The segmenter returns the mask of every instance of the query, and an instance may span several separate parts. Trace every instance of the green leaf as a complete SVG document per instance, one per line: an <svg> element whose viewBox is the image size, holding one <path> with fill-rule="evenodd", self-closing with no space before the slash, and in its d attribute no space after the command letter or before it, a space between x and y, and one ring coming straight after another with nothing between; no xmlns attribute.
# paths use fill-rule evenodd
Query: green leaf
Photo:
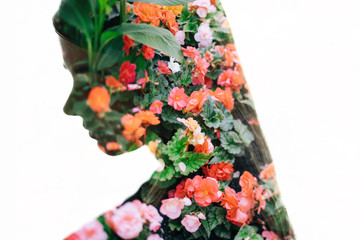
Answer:
<svg viewBox="0 0 360 240"><path fill-rule="evenodd" d="M223 162L230 163L234 163L235 159L234 155L232 154L231 154L222 147L215 147L214 152L213 150L213 155L214 157L210 160L209 164L221 163Z"/></svg>
<svg viewBox="0 0 360 240"><path fill-rule="evenodd" d="M168 6L172 6L181 5L187 3L195 1L193 0L131 0L131 2L135 2L152 3L162 5Z"/></svg>
<svg viewBox="0 0 360 240"><path fill-rule="evenodd" d="M221 132L220 135L221 146L225 149L230 153L233 154L240 154L241 150L242 141L241 140L239 134L233 131L228 131L230 132Z"/></svg>
<svg viewBox="0 0 360 240"><path fill-rule="evenodd" d="M185 136L181 137L182 131L182 129L178 129L176 133L174 134L172 138L163 149L163 153L168 155L170 159L170 160L175 161L180 158L185 151L186 151L186 147L187 143L189 137Z"/></svg>
<svg viewBox="0 0 360 240"><path fill-rule="evenodd" d="M220 128L224 131L228 131L232 129L233 127L233 117L231 113L226 109L225 105L219 102L218 104L219 108L223 114L223 120L221 121Z"/></svg>
<svg viewBox="0 0 360 240"><path fill-rule="evenodd" d="M226 214L227 214L225 209L221 207L212 207L211 211L209 211L207 217L206 222L207 220L211 231L224 222L227 221L226 218Z"/></svg>
<svg viewBox="0 0 360 240"><path fill-rule="evenodd" d="M211 154L207 154L195 152L185 152L182 156L177 159L174 164L175 166L175 170L180 173L186 176L189 174L198 170L210 159L212 155ZM179 167L179 163L180 163L182 162L186 165L186 169L185 172L182 172Z"/></svg>
<svg viewBox="0 0 360 240"><path fill-rule="evenodd" d="M113 27L104 32L101 41L103 45L108 43L112 39L124 35L126 35L131 38L135 41L141 43L158 50L169 56L174 57L179 62L184 63L184 57L180 45L173 35L169 30L145 24L140 24L124 23L117 26Z"/></svg>
<svg viewBox="0 0 360 240"><path fill-rule="evenodd" d="M235 131L239 134L241 139L246 145L246 146L250 145L253 140L254 140L254 136L253 135L246 125L241 122L238 120L234 120L233 123L234 123L234 127Z"/></svg>
<svg viewBox="0 0 360 240"><path fill-rule="evenodd" d="M188 5L185 5L181 13L180 19L182 23L183 22L190 20L190 13L188 9Z"/></svg>
<svg viewBox="0 0 360 240"><path fill-rule="evenodd" d="M204 104L202 113L200 114L202 117L206 125L211 128L215 128L215 129L219 128L222 120L224 120L225 117L221 111L221 110L216 108L213 100L209 95L208 98Z"/></svg>
<svg viewBox="0 0 360 240"><path fill-rule="evenodd" d="M175 171L174 166L170 165L167 165L163 171L159 172L153 172L155 173L151 176L156 180L163 181L171 180L173 177L175 173Z"/></svg>
<svg viewBox="0 0 360 240"><path fill-rule="evenodd" d="M256 240L263 240L263 238L258 234L257 233L258 229L256 226L252 226L248 225L244 227L241 227L239 231L235 237L234 240L243 240L247 239Z"/></svg>
<svg viewBox="0 0 360 240"><path fill-rule="evenodd" d="M97 70L103 70L113 66L115 64L122 58L125 52L123 50L123 40L120 38L114 38L110 40L109 40L106 45L104 45L99 59L97 63Z"/></svg>
<svg viewBox="0 0 360 240"><path fill-rule="evenodd" d="M231 237L231 232L229 230L222 228L216 228L215 230L215 234L219 237L225 239L230 239Z"/></svg>
<svg viewBox="0 0 360 240"><path fill-rule="evenodd" d="M171 231L176 231L174 230L180 231L183 227L183 226L180 221L180 218L173 220L170 219L168 223L168 225Z"/></svg>

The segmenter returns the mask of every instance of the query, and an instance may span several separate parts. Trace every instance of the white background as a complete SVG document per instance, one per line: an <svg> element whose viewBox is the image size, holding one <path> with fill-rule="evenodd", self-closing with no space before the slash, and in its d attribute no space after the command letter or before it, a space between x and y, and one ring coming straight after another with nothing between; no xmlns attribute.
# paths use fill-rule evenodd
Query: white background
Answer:
<svg viewBox="0 0 360 240"><path fill-rule="evenodd" d="M223 0L236 42L245 73L254 97L260 121L274 159L281 191L297 236L299 240L338 239L358 239L359 166L360 104L359 88L360 74L360 1L352 0ZM39 240L60 239L98 215L120 203L138 183L131 174L137 168L143 171L144 180L156 165L149 154L141 152L130 155L111 158L99 151L94 140L90 139L79 118L66 116L61 110L72 87L71 75L62 68L62 57L57 37L53 29L51 19L60 1L51 0L19 1L10 6L1 6L1 48L2 64L1 109L2 128L1 175L2 196L1 239L34 239Z"/></svg>

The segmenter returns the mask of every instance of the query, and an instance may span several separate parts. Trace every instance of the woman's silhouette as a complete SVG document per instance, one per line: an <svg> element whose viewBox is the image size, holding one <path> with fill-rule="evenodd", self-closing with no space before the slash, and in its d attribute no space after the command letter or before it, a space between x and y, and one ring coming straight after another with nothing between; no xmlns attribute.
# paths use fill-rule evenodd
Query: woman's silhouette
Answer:
<svg viewBox="0 0 360 240"><path fill-rule="evenodd" d="M83 240L144 239L152 240L161 239L295 239L285 208L281 202L275 178L275 173L270 154L260 129L249 90L245 80L226 16L219 0L140 0L136 1L98 0L63 0L54 19L54 25L60 37L65 64L74 77L74 86L64 108L65 114L82 116L85 127L97 142L100 149L111 156L135 150L146 144L162 165L138 191L119 206L100 216L66 238Z"/></svg>

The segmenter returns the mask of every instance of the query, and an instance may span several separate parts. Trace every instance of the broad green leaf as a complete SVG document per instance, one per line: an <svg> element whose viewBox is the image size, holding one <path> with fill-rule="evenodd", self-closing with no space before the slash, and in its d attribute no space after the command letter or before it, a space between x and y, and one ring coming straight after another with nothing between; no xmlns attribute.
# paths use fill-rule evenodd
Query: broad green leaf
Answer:
<svg viewBox="0 0 360 240"><path fill-rule="evenodd" d="M233 123L234 123L234 127L235 131L239 134L241 139L246 145L246 146L250 145L253 140L254 140L254 136L253 135L250 131L247 126L238 120L234 120Z"/></svg>
<svg viewBox="0 0 360 240"><path fill-rule="evenodd" d="M181 157L176 160L174 164L175 166L175 170L183 175L187 176L189 174L198 170L210 159L211 155L212 154L207 154L195 152L185 152ZM179 167L179 163L181 163L182 162L185 164L186 168L185 172L182 172Z"/></svg>
<svg viewBox="0 0 360 240"><path fill-rule="evenodd" d="M241 150L242 142L240 138L239 134L233 131L228 131L230 132L222 132L220 135L221 146L225 149L230 153L233 154L240 154Z"/></svg>
<svg viewBox="0 0 360 240"><path fill-rule="evenodd" d="M224 117L221 122L220 127L223 131L228 131L232 129L233 127L233 117L231 113L226 109L225 105L219 102L218 104L219 108L223 114Z"/></svg>
<svg viewBox="0 0 360 240"><path fill-rule="evenodd" d="M152 176L155 180L164 181L171 180L173 177L175 173L175 171L174 166L170 165L167 165L164 170L160 172L155 172Z"/></svg>
<svg viewBox="0 0 360 240"><path fill-rule="evenodd" d="M223 121L225 117L221 111L221 110L216 108L213 100L209 95L208 98L205 103L203 107L203 110L201 114L202 118L203 118L206 125L211 128L215 128L216 129L220 127L221 121Z"/></svg>
<svg viewBox="0 0 360 240"><path fill-rule="evenodd" d="M235 237L234 240L243 240L247 239L254 240L263 240L263 238L258 234L257 233L258 229L256 226L252 226L248 225L247 226L241 227L239 231Z"/></svg>
<svg viewBox="0 0 360 240"><path fill-rule="evenodd" d="M181 5L187 3L195 1L193 0L131 0L131 2L135 2L152 3L162 5L168 6L172 6Z"/></svg>
<svg viewBox="0 0 360 240"><path fill-rule="evenodd" d="M114 38L124 35L126 35L135 41L146 45L156 49L160 51L169 56L174 57L177 61L182 63L184 61L184 57L180 45L170 31L166 29L153 26L145 24L140 24L124 23L117 26L113 27L104 32L101 38L102 47L106 46L107 43Z"/></svg>
<svg viewBox="0 0 360 240"><path fill-rule="evenodd" d="M211 211L208 212L206 221L208 221L209 225L211 231L224 222L227 221L225 216L227 214L225 209L221 207L212 207Z"/></svg>
<svg viewBox="0 0 360 240"><path fill-rule="evenodd" d="M177 131L172 138L163 149L163 153L168 155L170 159L170 160L175 161L183 155L183 154L186 150L187 142L189 137L185 136L181 137L182 131L182 129L178 129Z"/></svg>
<svg viewBox="0 0 360 240"><path fill-rule="evenodd" d="M213 150L213 155L214 157L210 160L209 164L213 164L225 162L227 163L231 163L233 164L235 160L235 158L233 154L231 154L223 148L221 147L215 147L214 152Z"/></svg>

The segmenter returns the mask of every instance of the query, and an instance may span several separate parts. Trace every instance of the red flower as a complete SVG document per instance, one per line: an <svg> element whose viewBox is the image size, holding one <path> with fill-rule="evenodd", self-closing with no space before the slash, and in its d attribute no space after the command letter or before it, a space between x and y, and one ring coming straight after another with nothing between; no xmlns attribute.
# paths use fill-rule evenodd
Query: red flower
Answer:
<svg viewBox="0 0 360 240"><path fill-rule="evenodd" d="M195 85L204 85L205 83L205 76L208 71L208 67L210 66L210 63L207 62L205 58L201 58L200 56L195 56L195 63L196 67L193 69L192 76L192 84Z"/></svg>
<svg viewBox="0 0 360 240"><path fill-rule="evenodd" d="M120 69L119 80L127 85L130 83L134 82L136 79L136 71L135 73L136 66L135 64L131 64L130 61L126 61L121 65Z"/></svg>
<svg viewBox="0 0 360 240"><path fill-rule="evenodd" d="M157 69L163 74L171 74L171 71L168 66L165 62L158 61L158 65Z"/></svg>
<svg viewBox="0 0 360 240"><path fill-rule="evenodd" d="M146 60L153 59L155 55L154 50L154 49L146 45L143 45L143 46L141 50L144 56L144 57Z"/></svg>
<svg viewBox="0 0 360 240"><path fill-rule="evenodd" d="M87 102L92 110L95 112L105 112L109 110L110 109L109 104L110 106L110 99L111 101L110 95L108 91L105 87L99 86L95 86L97 87L92 88L88 96Z"/></svg>
<svg viewBox="0 0 360 240"><path fill-rule="evenodd" d="M250 172L246 171L245 171L240 178L239 183L241 187L241 193L246 196L252 195L255 182L255 178L254 177Z"/></svg>
<svg viewBox="0 0 360 240"><path fill-rule="evenodd" d="M180 198L182 199L186 197L185 184L186 180L185 179L183 180L176 186L176 190L174 194L174 197Z"/></svg>
<svg viewBox="0 0 360 240"><path fill-rule="evenodd" d="M185 183L184 190L186 193L187 197L191 199L193 197L195 190L195 186L204 178L201 176L197 175L192 179L187 179Z"/></svg>
<svg viewBox="0 0 360 240"><path fill-rule="evenodd" d="M212 143L211 142L211 138L206 137L204 143L202 144L197 144L195 147L194 151L197 152L208 154L212 153L214 149L214 147Z"/></svg>
<svg viewBox="0 0 360 240"><path fill-rule="evenodd" d="M139 83L144 90L146 84L149 80L148 72L146 70L144 71L145 75L144 78L142 78L138 80L138 85Z"/></svg>
<svg viewBox="0 0 360 240"><path fill-rule="evenodd" d="M211 163L210 168L206 167L203 167L203 171L205 176L214 178L219 181L227 181L231 179L231 176L234 170L233 168L233 164L227 163L221 162L223 163L212 164Z"/></svg>
<svg viewBox="0 0 360 240"><path fill-rule="evenodd" d="M229 87L236 90L237 92L240 88L240 87L244 85L244 79L242 75L237 71L230 68L222 72L217 81L217 84L221 86Z"/></svg>
<svg viewBox="0 0 360 240"><path fill-rule="evenodd" d="M201 206L204 207L208 206L213 202L217 202L221 201L222 193L223 192L219 191L219 184L215 179L211 178L204 178L206 179L202 179L198 182L199 183L194 185L195 189L194 196L195 201Z"/></svg>
<svg viewBox="0 0 360 240"><path fill-rule="evenodd" d="M134 41L126 35L123 35L123 39L124 43L123 50L126 51L126 55L129 55L129 50L133 47L135 46Z"/></svg>

